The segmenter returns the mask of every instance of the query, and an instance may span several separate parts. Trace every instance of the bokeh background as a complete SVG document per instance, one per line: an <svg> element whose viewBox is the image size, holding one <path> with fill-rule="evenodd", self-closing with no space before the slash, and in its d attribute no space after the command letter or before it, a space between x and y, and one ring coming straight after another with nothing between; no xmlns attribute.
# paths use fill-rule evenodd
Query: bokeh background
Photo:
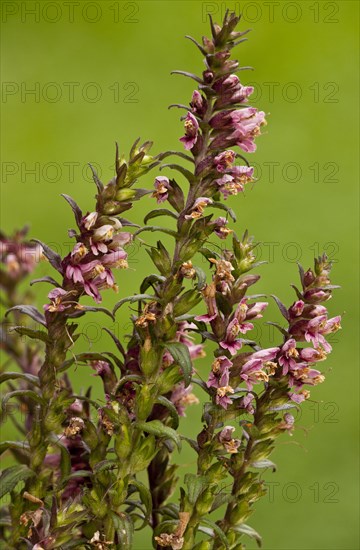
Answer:
<svg viewBox="0 0 360 550"><path fill-rule="evenodd" d="M29 222L32 235L66 255L70 247L67 229L73 225L72 213L59 193L71 194L84 210L92 209L94 190L87 163L93 162L105 183L112 177L115 139L125 153L137 137L155 140L154 152L177 148L182 131L178 110L166 110L169 103L188 103L193 89L192 81L169 73L176 68L199 73L202 69L201 53L183 36L190 34L198 39L208 31L207 13L220 21L226 7L244 12L242 28L253 28L248 41L236 49L241 64L257 69L241 73L243 83L256 85L254 105L269 113L266 131L258 141L258 151L251 157L257 169L258 182L245 195L229 199L238 216L236 231L241 234L246 228L260 240L259 257L269 263L259 269L263 275L256 291L277 294L287 304L294 298L290 283L298 282L296 260L309 267L314 256L325 250L334 262L333 281L342 286L329 305L331 314L344 313L343 328L332 340L334 350L326 364L327 383L313 390L312 399L303 406L294 436L282 439L274 455L279 471L264 475L271 491L258 505L249 523L263 534L265 550L358 550L357 527L358 508L357 431L358 410L357 319L357 199L358 108L356 100L358 85L357 33L358 7L357 1L315 2L305 0L294 2L200 2L196 1L78 2L2 2L2 62L1 227L8 232ZM120 297L135 293L150 266L144 249L136 244L130 250L130 270L119 274ZM100 330L107 321L95 315L84 322L83 333L76 350L101 350L112 343ZM80 367L72 373L77 389L95 385L95 395L101 396L100 386L87 367ZM182 425L183 433L194 436L200 430L200 408L192 407ZM179 458L181 476L195 467L194 454L185 447ZM132 219L140 224L146 211L154 206L151 198L144 198L131 212ZM277 336L266 326L257 328L262 345L275 345ZM123 336L129 329L125 306L112 328ZM135 550L150 549L148 532L136 537ZM39 307L45 302L46 286L34 289ZM198 368L206 377L212 353ZM271 305L266 319L280 320L278 312ZM41 264L36 275L51 274L50 265ZM103 302L111 308L116 298L110 291ZM151 188L155 174L144 179L141 186ZM16 437L13 429L6 425L2 435ZM247 548L255 548L250 539Z"/></svg>

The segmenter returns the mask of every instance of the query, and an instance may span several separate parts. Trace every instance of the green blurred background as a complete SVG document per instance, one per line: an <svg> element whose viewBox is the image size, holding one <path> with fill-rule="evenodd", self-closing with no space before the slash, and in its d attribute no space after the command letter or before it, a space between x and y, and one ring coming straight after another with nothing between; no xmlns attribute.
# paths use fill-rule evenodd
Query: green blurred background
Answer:
<svg viewBox="0 0 360 550"><path fill-rule="evenodd" d="M181 69L199 73L202 69L201 55L183 35L190 34L198 39L208 31L207 12L219 21L226 7L244 12L243 28L253 28L248 41L236 50L242 65L252 65L256 70L241 73L243 83L257 85L255 105L269 113L265 135L258 139L258 152L250 158L257 168L258 183L244 195L228 200L239 216L235 227L240 234L246 227L261 243L261 258L269 262L259 270L263 276L256 291L277 294L286 304L294 298L289 284L297 282L297 260L310 267L313 256L325 250L334 261L333 281L342 286L329 305L331 314L344 313L343 330L332 339L334 350L325 367L327 382L312 391L312 400L304 404L294 437L283 438L273 457L279 468L275 474L265 474L271 491L258 505L249 523L263 534L265 550L358 550L357 527L357 439L358 400L357 339L357 157L358 149L356 90L358 86L357 39L358 2L302 2L199 2L195 1L81 2L2 2L2 144L1 227L9 232L29 222L32 235L67 254L70 242L66 230L74 224L70 209L59 193L71 194L84 210L92 209L94 190L86 163L93 162L105 183L112 177L115 139L126 153L136 137L155 140L154 152L177 148L182 131L178 110L166 110L169 103L189 103L193 82L180 76L170 76L170 70ZM130 251L130 271L119 273L119 298L136 292L150 265L144 249L135 244ZM100 332L106 320L88 316L77 349L103 350L111 341ZM101 387L86 367L78 368L73 377L78 390L93 383L100 397ZM200 410L192 407L182 425L183 432L194 436L200 428ZM144 213L155 204L147 197L130 212L133 220L141 224ZM195 466L194 455L186 447L179 458L181 476ZM122 335L130 329L125 307L112 328ZM267 327L258 329L262 346L276 344L276 336ZM138 534L134 550L150 549L148 532ZM46 287L35 287L39 308L44 303ZM271 305L266 319L279 320L278 311ZM103 304L111 308L116 297L108 292ZM211 358L202 361L199 368L205 377ZM49 266L43 263L36 272L40 276L50 272ZM141 186L151 188L154 175L144 179ZM7 437L12 427L2 430Z"/></svg>

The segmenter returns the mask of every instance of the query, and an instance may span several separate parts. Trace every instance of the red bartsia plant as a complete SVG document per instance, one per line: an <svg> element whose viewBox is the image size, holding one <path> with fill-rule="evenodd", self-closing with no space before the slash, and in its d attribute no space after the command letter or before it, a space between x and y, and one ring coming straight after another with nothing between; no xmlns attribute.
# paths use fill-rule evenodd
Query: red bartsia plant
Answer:
<svg viewBox="0 0 360 550"><path fill-rule="evenodd" d="M254 170L242 154L255 152L255 142L266 122L265 113L247 105L254 88L242 85L237 75L242 68L229 54L247 32L235 31L239 17L227 14L221 27L211 21L212 37L195 43L205 58L206 67L201 76L175 70L198 83L189 105L173 105L186 111L181 150L150 156L151 143L134 144L126 161L116 149L115 177L105 186L93 172L97 190L95 209L84 214L72 198L64 195L74 213L77 228L69 231L75 242L72 250L64 259L43 243L25 243L21 233L12 238L1 236L2 285L5 303L16 322L11 333L4 322L3 348L20 368L15 372L5 371L0 377L10 386L2 401L3 414L15 421L20 437L2 443L1 451L10 453L19 462L1 473L1 494L10 493L9 503L2 508L1 533L7 549L133 548L133 530L147 527L154 548L211 550L245 548L240 540L245 534L260 543L260 535L246 523L257 500L266 493L262 470L275 468L269 458L279 435L294 431L294 419L290 411L310 396L309 389L325 380L317 365L332 349L326 337L340 328L340 317L329 318L325 303L331 298L330 265L325 255L315 260L315 269L300 270L300 288L294 287L297 299L288 306L273 296L284 319L276 346L263 350L251 336L254 321L262 317L268 303L247 292L260 278L251 271L259 265L254 255L255 244L246 231L241 240L228 225L236 216L224 201L231 195L241 194L254 177ZM174 239L174 249L158 241L155 246L140 238L158 272L148 272L137 294L119 299L111 312L97 305L85 307L80 300L87 294L99 305L104 289L116 289L115 270L128 268L126 246L146 231L161 232ZM90 312L101 312L113 318L126 302L137 304L137 313L131 316L132 333L124 343L106 328L114 343L113 351L76 353L78 318ZM17 285L34 266L34 254L42 252L58 274L35 280L53 285L42 313L29 303L21 304ZM74 364L88 364L103 382L104 396L99 401L74 393L67 371ZM202 429L195 441L179 433L179 416L184 416L187 405L200 403L191 390L195 383L203 392ZM144 228L121 216L135 201L150 193L159 206L146 214ZM188 443L197 458L197 468L179 481L177 470L181 457L173 452ZM151 191L134 187L138 179L157 167L170 175L156 175ZM213 354L206 371L195 369L194 360L204 356L208 341ZM174 229L146 224L160 215L172 218ZM24 425L9 410L10 401L18 403L25 417ZM169 174L176 170L188 183L187 190ZM208 248L212 238L231 241L229 245ZM210 267L210 276L198 266L201 255ZM164 159L171 156L182 161L163 164ZM180 497L170 500L180 482ZM39 344L25 344L24 335ZM218 218L212 212L218 208L224 214ZM23 323L29 316L34 324Z"/></svg>

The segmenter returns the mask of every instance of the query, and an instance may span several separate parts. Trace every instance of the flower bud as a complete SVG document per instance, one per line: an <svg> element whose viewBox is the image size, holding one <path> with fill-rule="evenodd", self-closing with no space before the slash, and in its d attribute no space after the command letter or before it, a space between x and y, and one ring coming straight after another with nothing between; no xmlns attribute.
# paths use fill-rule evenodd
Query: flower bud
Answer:
<svg viewBox="0 0 360 550"><path fill-rule="evenodd" d="M127 201L128 201L134 198L136 194L136 191L132 189L126 188L122 188L124 189L120 189L116 194L116 200L120 202Z"/></svg>

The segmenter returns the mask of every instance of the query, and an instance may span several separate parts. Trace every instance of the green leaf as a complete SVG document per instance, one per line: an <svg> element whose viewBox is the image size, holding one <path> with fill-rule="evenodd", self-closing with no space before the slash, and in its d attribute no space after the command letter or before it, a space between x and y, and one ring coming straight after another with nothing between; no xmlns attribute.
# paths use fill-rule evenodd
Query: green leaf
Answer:
<svg viewBox="0 0 360 550"><path fill-rule="evenodd" d="M55 252L49 247L44 243L42 241L35 239L31 240L41 245L44 254L47 259L48 259L50 263L59 273L63 274L62 261L61 256Z"/></svg>
<svg viewBox="0 0 360 550"><path fill-rule="evenodd" d="M165 397L163 396L159 396L156 401L158 403L165 407L169 410L171 417L174 431L178 428L179 424L179 415L176 408L172 402Z"/></svg>
<svg viewBox="0 0 360 550"><path fill-rule="evenodd" d="M204 526L212 528L214 539L216 534L217 538L218 537L223 544L224 545L224 549L229 550L229 544L225 534L219 526L215 523L205 518L201 518L201 524L206 525Z"/></svg>
<svg viewBox="0 0 360 550"><path fill-rule="evenodd" d="M130 466L131 471L134 475L134 473L140 472L145 470L156 455L159 449L156 446L155 436L151 435L143 439L131 455Z"/></svg>
<svg viewBox="0 0 360 550"><path fill-rule="evenodd" d="M173 315L176 317L180 316L186 313L190 310L194 308L202 299L200 292L196 289L190 289L179 296L177 300L174 305Z"/></svg>
<svg viewBox="0 0 360 550"><path fill-rule="evenodd" d="M94 472L99 472L116 469L118 466L118 461L113 459L109 460L104 460L96 464L95 464L93 468Z"/></svg>
<svg viewBox="0 0 360 550"><path fill-rule="evenodd" d="M89 166L92 172L93 180L97 188L99 194L101 194L104 189L104 186L100 180L93 166L89 163Z"/></svg>
<svg viewBox="0 0 360 550"><path fill-rule="evenodd" d="M80 307L79 305L79 310L80 314L88 312L100 312L104 313L109 316L112 320L115 320L114 316L112 312L106 308L102 307L89 306L81 305ZM70 318L73 315L69 315ZM80 315L75 315L78 316Z"/></svg>
<svg viewBox="0 0 360 550"><path fill-rule="evenodd" d="M251 527L245 524L240 524L242 525L232 526L231 529L236 532L247 535L255 540L259 548L262 546L262 538L258 532L256 531Z"/></svg>
<svg viewBox="0 0 360 550"><path fill-rule="evenodd" d="M37 339L42 341L46 343L48 340L48 336L46 332L41 330L34 330L24 326L15 326L10 328L10 331L15 331L22 336L26 336L32 339Z"/></svg>
<svg viewBox="0 0 360 550"><path fill-rule="evenodd" d="M166 234L170 235L176 239L178 235L177 231L176 231L158 226L146 226L141 228L134 233L134 237L141 233L146 231L157 232L162 232Z"/></svg>
<svg viewBox="0 0 360 550"><path fill-rule="evenodd" d="M168 168L179 171L189 182L190 184L194 183L196 179L193 173L188 170L182 166L181 166L177 164L164 164L161 166L161 170L164 168Z"/></svg>
<svg viewBox="0 0 360 550"><path fill-rule="evenodd" d="M160 420L153 420L148 422L141 422L137 424L137 427L141 429L145 432L154 435L158 437L163 438L171 439L176 445L180 452L181 446L181 439L178 433L173 429L169 427L164 425Z"/></svg>
<svg viewBox="0 0 360 550"><path fill-rule="evenodd" d="M275 472L277 467L276 468L276 464L271 461L267 459L262 459L264 460L255 461L250 464L250 466L256 468L261 469L268 468L272 468L273 472Z"/></svg>
<svg viewBox="0 0 360 550"><path fill-rule="evenodd" d="M36 307L28 305L16 305L6 311L5 316L5 317L12 311L18 311L23 314L27 315L37 322L41 324L46 327L46 321L44 315L38 311Z"/></svg>
<svg viewBox="0 0 360 550"><path fill-rule="evenodd" d="M104 327L101 329L108 333L114 342L117 348L124 357L125 357L126 354L124 348L121 343L120 341L114 333L106 327Z"/></svg>
<svg viewBox="0 0 360 550"><path fill-rule="evenodd" d="M21 453L25 456L29 455L30 447L28 443L24 442L5 441L0 443L0 455L6 451L10 449L11 450L17 451Z"/></svg>
<svg viewBox="0 0 360 550"><path fill-rule="evenodd" d="M102 353L96 352L86 352L75 355L70 359L64 361L58 370L58 372L62 372L66 370L73 364L78 362L87 364L90 361L95 361L99 360L104 361L111 363L106 355Z"/></svg>
<svg viewBox="0 0 360 550"><path fill-rule="evenodd" d="M82 217L82 212L81 210L75 201L69 196L65 194L61 194L61 195L68 203L71 207L73 211L77 225L80 228Z"/></svg>
<svg viewBox="0 0 360 550"><path fill-rule="evenodd" d="M166 281L166 278L162 276L155 274L151 274L144 279L140 287L140 292L143 293L151 286L153 287L156 283L160 284Z"/></svg>
<svg viewBox="0 0 360 550"><path fill-rule="evenodd" d="M171 270L172 264L169 254L163 244L159 240L157 243L157 247L151 247L151 249L146 249L146 251L149 255L155 265L163 276L168 276Z"/></svg>
<svg viewBox="0 0 360 550"><path fill-rule="evenodd" d="M222 505L227 504L233 500L234 496L228 493L221 491L215 496L215 498L211 508L210 512L212 512L221 507Z"/></svg>
<svg viewBox="0 0 360 550"><path fill-rule="evenodd" d="M151 211L145 216L144 221L145 225L151 219L162 216L167 216L171 217L175 219L178 219L178 214L170 210L162 208L161 208Z"/></svg>
<svg viewBox="0 0 360 550"><path fill-rule="evenodd" d="M197 286L198 290L201 290L206 284L206 275L204 271L201 268L194 266L194 269L196 273L198 281Z"/></svg>
<svg viewBox="0 0 360 550"><path fill-rule="evenodd" d="M198 498L204 490L209 484L205 476L198 476L194 474L186 474L184 479L187 489L187 497L191 505L195 505Z"/></svg>
<svg viewBox="0 0 360 550"><path fill-rule="evenodd" d="M24 481L36 475L32 470L25 465L17 465L8 468L4 470L0 473L0 498L1 498L8 493L14 490L16 486L20 481Z"/></svg>
<svg viewBox="0 0 360 550"><path fill-rule="evenodd" d="M287 309L285 305L281 302L279 298L278 299L275 295L271 295L271 296L275 301L281 313L286 320L289 321L290 317Z"/></svg>
<svg viewBox="0 0 360 550"><path fill-rule="evenodd" d="M188 347L185 344L177 342L166 342L165 347L169 352L173 358L175 362L179 365L182 371L184 377L185 387L189 385L191 381L192 369L192 363Z"/></svg>
<svg viewBox="0 0 360 550"><path fill-rule="evenodd" d="M117 513L111 513L111 516L113 523L117 536L120 550L132 550L133 546L132 545L134 528L133 523L130 516L122 512Z"/></svg>
<svg viewBox="0 0 360 550"><path fill-rule="evenodd" d="M147 294L137 294L139 295L135 295L128 297L124 298L115 304L114 308L113 309L113 314L115 314L118 309L125 303L127 302L132 303L139 301L150 300L155 301L159 301L159 299L155 296Z"/></svg>
<svg viewBox="0 0 360 550"><path fill-rule="evenodd" d="M71 459L70 454L67 448L61 441L57 436L54 435L50 437L52 444L59 448L61 455L61 460L60 464L61 472L61 477L63 482L68 479L71 473Z"/></svg>
<svg viewBox="0 0 360 550"><path fill-rule="evenodd" d="M1 374L0 375L0 384L8 380L10 380L21 379L26 381L37 386L39 386L39 378L36 376L30 374L18 372L6 372Z"/></svg>
<svg viewBox="0 0 360 550"><path fill-rule="evenodd" d="M56 280L49 276L45 276L41 278L34 279L31 281L30 282L30 286L34 286L33 285L38 283L45 282L50 284L56 287L60 287L61 285Z"/></svg>
<svg viewBox="0 0 360 550"><path fill-rule="evenodd" d="M149 522L152 514L152 497L150 492L148 488L144 484L139 481L135 479L131 479L129 483L129 485L133 485L137 490L139 493L142 504L144 504L146 511L146 522Z"/></svg>
<svg viewBox="0 0 360 550"><path fill-rule="evenodd" d="M234 222L236 222L236 216L234 212L231 208L220 202L213 202L209 207L223 210L227 212Z"/></svg>
<svg viewBox="0 0 360 550"><path fill-rule="evenodd" d="M4 412L6 412L6 408L7 402L11 399L15 397L25 397L34 401L42 405L44 404L44 400L35 392L31 390L16 390L6 394L3 398L1 404L3 413Z"/></svg>

